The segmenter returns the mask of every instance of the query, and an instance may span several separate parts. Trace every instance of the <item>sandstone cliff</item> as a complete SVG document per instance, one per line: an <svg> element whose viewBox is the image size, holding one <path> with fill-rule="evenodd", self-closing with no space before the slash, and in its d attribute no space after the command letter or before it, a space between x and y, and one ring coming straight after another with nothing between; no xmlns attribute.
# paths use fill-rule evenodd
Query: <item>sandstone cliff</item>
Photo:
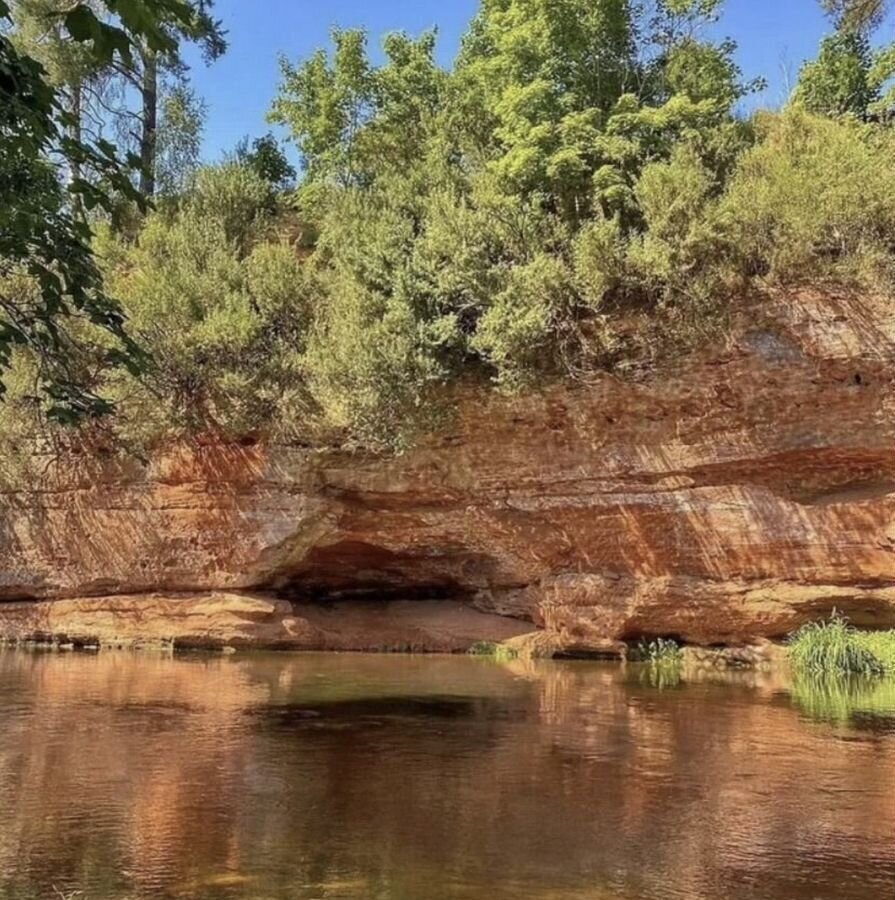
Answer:
<svg viewBox="0 0 895 900"><path fill-rule="evenodd" d="M467 394L453 427L399 458L267 446L178 445L150 462L47 461L44 475L26 488L0 494L0 637L64 636L77 641L158 638L185 645L259 645L280 647L462 649L476 639L498 640L538 628L566 653L587 652L643 636L672 636L698 644L727 644L782 636L804 622L839 609L863 626L895 626L895 312L886 301L801 291L755 307L724 351L699 355L640 384L607 376L514 399Z"/></svg>

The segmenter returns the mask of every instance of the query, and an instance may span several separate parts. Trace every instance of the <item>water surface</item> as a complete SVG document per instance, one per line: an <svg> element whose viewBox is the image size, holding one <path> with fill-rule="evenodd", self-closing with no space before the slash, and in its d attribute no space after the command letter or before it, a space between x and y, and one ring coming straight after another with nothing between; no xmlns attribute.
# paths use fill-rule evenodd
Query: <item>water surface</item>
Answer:
<svg viewBox="0 0 895 900"><path fill-rule="evenodd" d="M498 664L481 659L342 656L169 657L115 652L93 656L2 651L0 669L0 897L32 900L80 891L82 900L153 898L461 900L561 900L868 900L895 896L895 685L792 686L772 676L734 675L679 683L636 669L586 663Z"/></svg>

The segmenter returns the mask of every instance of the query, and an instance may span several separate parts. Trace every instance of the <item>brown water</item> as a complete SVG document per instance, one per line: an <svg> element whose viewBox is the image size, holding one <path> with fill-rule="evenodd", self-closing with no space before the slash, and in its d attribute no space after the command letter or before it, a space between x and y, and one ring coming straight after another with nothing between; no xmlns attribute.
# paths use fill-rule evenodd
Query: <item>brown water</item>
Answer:
<svg viewBox="0 0 895 900"><path fill-rule="evenodd" d="M0 656L0 898L50 898L80 890L82 900L138 898L380 898L386 900L585 898L596 900L887 900L895 895L895 684L796 688L766 675L678 684L643 671L585 663L501 665L481 659L344 656L167 657L129 654L46 655L8 651Z"/></svg>

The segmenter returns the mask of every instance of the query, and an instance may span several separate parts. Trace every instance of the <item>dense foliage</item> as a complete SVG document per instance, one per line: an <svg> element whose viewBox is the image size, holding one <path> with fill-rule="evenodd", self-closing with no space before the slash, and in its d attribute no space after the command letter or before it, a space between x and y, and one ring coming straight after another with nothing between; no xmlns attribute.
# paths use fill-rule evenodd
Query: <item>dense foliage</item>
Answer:
<svg viewBox="0 0 895 900"><path fill-rule="evenodd" d="M82 363L89 392L117 403L107 432L143 444L169 434L208 432L400 446L443 416L449 386L463 378L512 391L600 370L638 373L706 342L721 341L740 297L777 284L826 279L889 290L895 241L895 159L888 115L893 52L869 40L876 12L832 4L838 29L804 68L788 108L743 117L741 100L761 85L745 82L734 61L735 45L707 38L723 0L482 0L454 66L446 71L436 63L436 35L391 34L383 41L381 65L373 63L363 31L334 31L332 47L300 62L281 61L282 80L269 118L287 131L301 159L300 178L272 136L244 142L220 165L194 169L197 120L189 94L173 94L171 115L184 121L169 146L175 169L157 209L139 221L111 219L98 225L95 246L110 294L119 297L130 322L130 333L153 361L144 375L129 374L93 353ZM34 361L20 353L6 418L22 422Z"/></svg>
<svg viewBox="0 0 895 900"><path fill-rule="evenodd" d="M109 403L86 386L85 367L99 359L107 365L124 365L135 375L142 356L124 330L122 310L106 293L90 249L91 231L86 215L95 209L111 212L118 197L142 203L142 198L133 188L116 147L102 137L83 132L78 114L60 83L81 84L96 67L131 63L139 46L159 55L177 51L176 32L193 28L194 10L181 0L119 0L115 2L62 4L49 0L30 0L12 5L0 0L0 400L6 394L6 374L17 350L26 352L32 375L30 389L41 411L55 421L70 423L109 410ZM82 323L89 323L113 339L110 344L84 343ZM35 35L40 21L46 38Z"/></svg>

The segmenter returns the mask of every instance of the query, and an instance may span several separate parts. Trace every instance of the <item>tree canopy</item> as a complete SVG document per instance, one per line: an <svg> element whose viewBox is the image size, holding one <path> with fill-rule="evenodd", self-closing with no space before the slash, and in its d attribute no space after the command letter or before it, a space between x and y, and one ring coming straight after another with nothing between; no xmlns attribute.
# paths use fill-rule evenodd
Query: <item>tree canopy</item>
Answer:
<svg viewBox="0 0 895 900"><path fill-rule="evenodd" d="M129 167L145 171L145 159L122 152L87 121L87 87L106 72L131 69L142 54L175 59L181 39L208 40L212 54L220 49L218 29L204 5L171 0L106 0L72 4L49 0L0 0L0 17L8 26L0 35L0 396L5 388L4 376L16 348L27 348L37 362L34 393L45 401L48 416L65 422L110 410L109 402L87 388L82 361L92 355L137 372L146 357L125 332L123 312L104 290L102 275L92 255L90 217L102 212L108 215L121 200L143 204L145 195L134 188ZM105 333L109 339L94 339L85 324ZM90 343L93 354L81 351Z"/></svg>
<svg viewBox="0 0 895 900"><path fill-rule="evenodd" d="M218 165L201 164L198 150L202 105L185 80L172 77L158 106L152 175L159 203L138 217L124 215L146 190L145 130L154 120L140 100L129 172L113 146L76 125L71 98L100 71L115 79L128 66L143 87L147 61L176 77L179 41L195 40L216 54L224 33L204 3L144 3L153 25L136 31L129 3L92 0L57 18L52 41L39 42L46 69L30 54L34 32L22 27L4 45L3 89L16 100L0 110L0 180L6 203L0 286L0 358L10 389L0 422L24 422L37 392L55 419L116 407L107 428L126 443L150 444L161 436L202 433L399 448L449 415L452 386L465 381L510 392L601 372L636 378L695 348L723 341L740 300L778 285L819 278L891 290L895 265L895 172L890 111L894 52L870 29L883 7L858 22L851 7L832 5L836 28L804 68L785 110L744 115L742 100L762 84L743 80L733 41L716 38L721 0L482 0L452 67L438 65L437 34L388 34L375 54L365 31L336 29L330 45L302 60L280 60L281 81L269 113L291 147L269 135L244 140ZM18 9L48 10L56 0L18 0Z"/></svg>

